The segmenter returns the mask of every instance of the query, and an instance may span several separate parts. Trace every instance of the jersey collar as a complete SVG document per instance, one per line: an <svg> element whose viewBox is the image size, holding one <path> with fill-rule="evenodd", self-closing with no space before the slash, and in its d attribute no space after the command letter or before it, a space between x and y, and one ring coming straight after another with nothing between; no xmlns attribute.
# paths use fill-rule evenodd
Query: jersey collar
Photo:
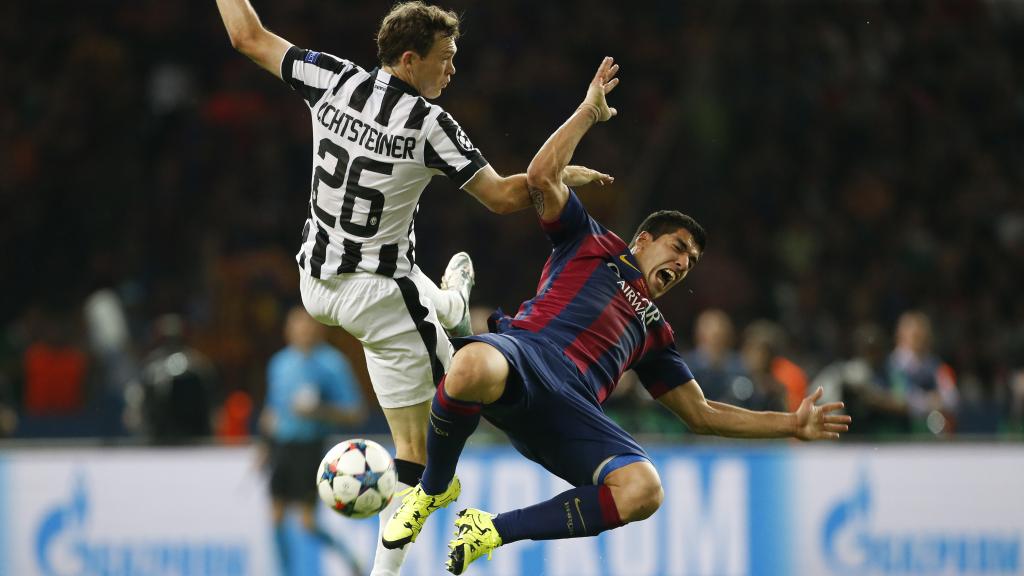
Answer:
<svg viewBox="0 0 1024 576"><path fill-rule="evenodd" d="M642 287L645 292L649 292L645 279L639 267L639 264L631 251L627 250L623 253L620 253L615 263L620 271L620 274L623 279L631 282L639 280Z"/></svg>
<svg viewBox="0 0 1024 576"><path fill-rule="evenodd" d="M394 88L411 96L416 97L420 96L419 92L413 87L399 78L378 67L373 69L370 73L378 82L386 83L389 88Z"/></svg>
<svg viewBox="0 0 1024 576"><path fill-rule="evenodd" d="M628 249L626 252L619 254L617 264L621 266L624 265L623 276L629 279L633 279L642 276L639 265L634 256Z"/></svg>

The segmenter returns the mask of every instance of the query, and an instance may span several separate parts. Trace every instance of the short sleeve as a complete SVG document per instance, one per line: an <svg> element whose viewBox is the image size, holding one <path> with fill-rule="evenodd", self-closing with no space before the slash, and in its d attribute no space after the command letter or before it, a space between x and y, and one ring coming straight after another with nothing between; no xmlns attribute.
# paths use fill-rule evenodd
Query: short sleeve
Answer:
<svg viewBox="0 0 1024 576"><path fill-rule="evenodd" d="M424 163L429 168L439 170L461 188L488 163L460 126L447 112L441 111L427 130L424 146Z"/></svg>
<svg viewBox="0 0 1024 576"><path fill-rule="evenodd" d="M327 90L359 69L351 62L325 53L313 51L292 46L286 53L281 63L281 77L289 86L303 97L310 109L319 101Z"/></svg>
<svg viewBox="0 0 1024 576"><path fill-rule="evenodd" d="M633 367L644 386L653 398L657 398L674 388L694 379L692 372L680 355L674 344L670 344L666 347L648 354L639 363Z"/></svg>
<svg viewBox="0 0 1024 576"><path fill-rule="evenodd" d="M576 194L573 190L569 188L569 197L560 215L554 220L547 222L541 219L540 223L543 230L555 247L575 239L584 234L595 233L599 234L604 231L603 227L591 218Z"/></svg>

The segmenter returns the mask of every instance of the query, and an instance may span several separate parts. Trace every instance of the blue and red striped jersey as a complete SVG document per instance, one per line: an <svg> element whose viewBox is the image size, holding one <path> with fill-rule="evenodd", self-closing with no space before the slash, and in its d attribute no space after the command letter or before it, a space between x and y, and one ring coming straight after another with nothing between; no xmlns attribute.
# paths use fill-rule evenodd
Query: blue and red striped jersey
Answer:
<svg viewBox="0 0 1024 576"><path fill-rule="evenodd" d="M625 371L633 368L654 398L694 378L675 347L673 330L651 299L647 284L626 242L591 217L572 190L563 212L556 221L540 223L554 246L540 278L536 296L522 304L515 317L499 324L538 333L551 341L577 366L584 383L600 404L608 397Z"/></svg>

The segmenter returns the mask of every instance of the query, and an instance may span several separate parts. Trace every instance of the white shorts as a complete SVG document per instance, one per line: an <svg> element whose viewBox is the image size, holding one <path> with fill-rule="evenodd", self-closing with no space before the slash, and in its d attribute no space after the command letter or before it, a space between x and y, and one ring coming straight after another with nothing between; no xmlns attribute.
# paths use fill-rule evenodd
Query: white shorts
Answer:
<svg viewBox="0 0 1024 576"><path fill-rule="evenodd" d="M325 280L316 279L300 269L300 290L304 307L315 318L324 324L341 327L362 342L371 384L382 408L398 408L416 405L431 399L435 392L437 383L447 370L454 350L438 320L433 302L426 296L440 289L415 266L405 278L391 278L369 273L347 273Z"/></svg>

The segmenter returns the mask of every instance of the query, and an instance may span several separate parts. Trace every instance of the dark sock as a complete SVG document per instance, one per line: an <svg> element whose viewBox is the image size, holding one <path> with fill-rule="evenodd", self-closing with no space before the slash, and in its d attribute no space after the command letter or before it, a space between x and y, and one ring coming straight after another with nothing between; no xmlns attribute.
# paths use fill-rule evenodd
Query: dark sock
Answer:
<svg viewBox="0 0 1024 576"><path fill-rule="evenodd" d="M289 551L289 545L285 525L283 521L274 525L274 537L275 547L280 568L283 575L291 574L290 558Z"/></svg>
<svg viewBox="0 0 1024 576"><path fill-rule="evenodd" d="M420 481L424 469L424 465L409 461L396 458L394 461L397 479L398 481L409 486L416 486Z"/></svg>
<svg viewBox="0 0 1024 576"><path fill-rule="evenodd" d="M466 441L476 428L480 419L481 403L458 400L450 397L445 390L445 378L443 377L437 388L437 392L431 404L430 423L427 433L427 444L428 462L421 479L423 490L428 494L441 494L447 489L454 475L458 461Z"/></svg>
<svg viewBox="0 0 1024 576"><path fill-rule="evenodd" d="M504 544L526 539L535 540L545 540L594 536L604 531L624 525L620 518L609 488L604 485L599 486L583 486L569 490L547 501L528 507L497 515L493 522Z"/></svg>

